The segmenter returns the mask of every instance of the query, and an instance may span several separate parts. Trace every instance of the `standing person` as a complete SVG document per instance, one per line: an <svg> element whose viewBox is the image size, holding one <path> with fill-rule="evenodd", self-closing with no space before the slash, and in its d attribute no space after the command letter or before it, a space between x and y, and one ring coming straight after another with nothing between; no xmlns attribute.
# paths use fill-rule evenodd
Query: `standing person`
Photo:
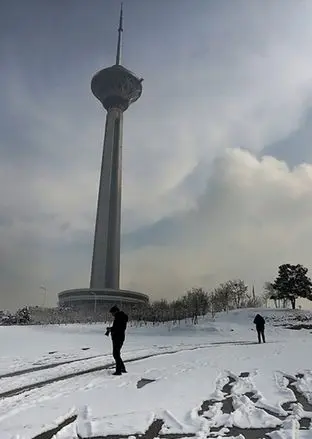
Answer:
<svg viewBox="0 0 312 439"><path fill-rule="evenodd" d="M120 375L126 372L125 366L121 358L121 349L123 345L125 338L125 333L127 325L128 320L128 316L116 306L113 306L110 310L110 312L114 318L113 325L107 329L106 335L111 334L113 349L113 356L116 363L116 372L112 375Z"/></svg>
<svg viewBox="0 0 312 439"><path fill-rule="evenodd" d="M265 321L263 317L259 314L257 314L255 318L253 323L256 325L256 329L258 334L258 342L261 343L261 338L264 344L265 342L265 336L264 332L265 328Z"/></svg>

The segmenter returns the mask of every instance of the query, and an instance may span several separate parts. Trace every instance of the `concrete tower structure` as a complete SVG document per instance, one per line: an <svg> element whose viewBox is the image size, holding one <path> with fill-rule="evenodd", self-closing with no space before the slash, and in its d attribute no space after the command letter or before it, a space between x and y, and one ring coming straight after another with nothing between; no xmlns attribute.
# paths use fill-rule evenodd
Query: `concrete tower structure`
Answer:
<svg viewBox="0 0 312 439"><path fill-rule="evenodd" d="M93 76L91 83L91 90L95 97L100 101L107 112L106 116L105 131L99 187L93 251L89 294L87 289L65 291L59 294L59 302L63 304L86 301L88 294L90 300L94 300L96 294L97 299L110 302L126 301L135 302L135 296L138 302L148 302L148 297L144 294L119 290L120 272L120 241L121 227L122 151L123 113L131 104L140 98L142 91L142 79L121 65L122 40L123 28L123 10L121 5L118 34L116 61L113 66L102 69Z"/></svg>
<svg viewBox="0 0 312 439"><path fill-rule="evenodd" d="M142 92L142 80L121 65L121 58L123 23L123 12L121 7L119 24L116 63L111 67L101 70L92 78L91 87L93 93L107 111L104 142L98 200L95 231L90 285L91 289L107 288L119 289L120 266L120 237L121 215L121 172L122 150L123 114L130 104L138 100Z"/></svg>

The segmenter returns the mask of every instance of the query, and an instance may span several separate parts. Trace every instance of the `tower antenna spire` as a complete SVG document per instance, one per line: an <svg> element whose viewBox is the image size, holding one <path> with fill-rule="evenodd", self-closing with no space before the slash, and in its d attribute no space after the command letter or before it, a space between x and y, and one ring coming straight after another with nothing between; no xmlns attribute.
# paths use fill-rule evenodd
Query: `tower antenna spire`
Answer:
<svg viewBox="0 0 312 439"><path fill-rule="evenodd" d="M123 24L123 4L121 1L120 14L119 22L118 35L117 49L116 58L116 65L120 65L121 61L122 42Z"/></svg>

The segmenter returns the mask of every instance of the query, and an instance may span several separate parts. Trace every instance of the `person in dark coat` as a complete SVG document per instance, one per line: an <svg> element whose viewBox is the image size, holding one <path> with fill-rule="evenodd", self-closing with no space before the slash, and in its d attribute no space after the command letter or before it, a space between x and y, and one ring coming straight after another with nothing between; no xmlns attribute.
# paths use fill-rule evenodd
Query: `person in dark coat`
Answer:
<svg viewBox="0 0 312 439"><path fill-rule="evenodd" d="M120 375L126 372L125 366L121 357L121 349L123 345L125 338L125 333L127 325L128 320L128 316L116 306L113 306L110 310L110 312L114 318L113 325L107 329L106 335L111 335L113 348L113 356L116 363L116 370L114 375Z"/></svg>
<svg viewBox="0 0 312 439"><path fill-rule="evenodd" d="M258 334L258 342L261 343L261 338L264 344L265 342L265 332L264 334L265 328L265 321L263 317L259 314L257 314L255 318L253 323L256 325L256 329Z"/></svg>

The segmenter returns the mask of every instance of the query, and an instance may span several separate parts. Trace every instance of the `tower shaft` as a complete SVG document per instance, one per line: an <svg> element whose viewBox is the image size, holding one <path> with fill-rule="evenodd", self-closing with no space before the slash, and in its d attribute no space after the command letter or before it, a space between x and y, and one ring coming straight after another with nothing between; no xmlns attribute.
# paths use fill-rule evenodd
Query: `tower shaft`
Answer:
<svg viewBox="0 0 312 439"><path fill-rule="evenodd" d="M94 242L91 273L90 289L119 289L120 261L120 243L121 221L121 183L122 141L123 111L120 108L113 108L108 109L106 119L105 132L99 188L97 209Z"/></svg>

